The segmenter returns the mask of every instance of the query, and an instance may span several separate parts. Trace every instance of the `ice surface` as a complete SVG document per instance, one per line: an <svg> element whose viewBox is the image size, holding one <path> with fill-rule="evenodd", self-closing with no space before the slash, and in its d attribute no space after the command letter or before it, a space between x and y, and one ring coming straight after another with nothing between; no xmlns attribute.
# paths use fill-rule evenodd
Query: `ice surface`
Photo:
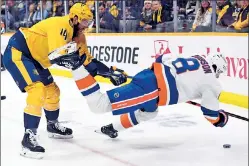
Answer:
<svg viewBox="0 0 249 166"><path fill-rule="evenodd" d="M232 118L225 128L215 128L206 121L198 107L187 104L181 104L173 106L161 107L159 114L155 119L142 124L124 132L120 133L118 139L112 139L93 132L102 125L109 124L115 118L109 113L102 115L97 115L90 112L83 96L81 95L72 79L57 77L55 79L61 90L61 104L60 121L74 130L74 138L71 140L54 140L47 137L44 113L38 130L40 137L40 144L46 148L46 157L42 160L29 159L20 156L21 142L24 130L23 125L23 109L25 106L25 100L26 94L20 92L8 72L1 72L1 95L6 95L7 99L1 102L1 166L17 166L21 165L30 166L113 166L212 166L248 166L248 123L244 121ZM243 116L248 117L248 111L234 106L221 104L221 108ZM112 88L113 85L101 84L102 91ZM222 144L231 144L231 149L224 149Z"/></svg>

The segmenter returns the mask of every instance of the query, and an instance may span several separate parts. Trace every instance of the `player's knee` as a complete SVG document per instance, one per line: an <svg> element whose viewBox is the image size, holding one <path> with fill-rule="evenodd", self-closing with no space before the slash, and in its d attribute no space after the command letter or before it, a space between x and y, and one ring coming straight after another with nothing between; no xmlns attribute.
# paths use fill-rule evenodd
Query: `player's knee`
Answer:
<svg viewBox="0 0 249 166"><path fill-rule="evenodd" d="M59 109L60 94L60 90L56 83L54 82L46 86L45 87L46 94L45 101L43 106L45 110L47 110L51 111Z"/></svg>
<svg viewBox="0 0 249 166"><path fill-rule="evenodd" d="M45 87L42 82L36 82L26 87L25 90L26 91L28 95L26 101L27 105L24 112L31 115L37 116L41 116L41 109L44 103L46 94Z"/></svg>
<svg viewBox="0 0 249 166"><path fill-rule="evenodd" d="M100 91L96 91L98 92L92 93L92 94L85 97L87 101L89 107L91 111L92 112L98 114L104 113L106 112L110 112L112 111L111 104L107 95L106 94L102 94Z"/></svg>
<svg viewBox="0 0 249 166"><path fill-rule="evenodd" d="M154 112L150 112L138 111L135 113L136 117L139 122L143 121L147 121L152 119L156 117L158 113L158 109L157 108Z"/></svg>

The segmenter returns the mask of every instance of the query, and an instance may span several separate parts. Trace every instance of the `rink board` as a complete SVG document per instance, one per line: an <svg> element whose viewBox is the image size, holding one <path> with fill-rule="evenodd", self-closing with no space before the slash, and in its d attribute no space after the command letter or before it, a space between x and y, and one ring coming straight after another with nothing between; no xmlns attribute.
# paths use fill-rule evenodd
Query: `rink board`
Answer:
<svg viewBox="0 0 249 166"><path fill-rule="evenodd" d="M220 101L224 103L231 104L243 107L248 109L248 34L234 33L146 33L148 34L140 33L118 34L111 34L87 34L88 49L95 58L109 66L116 66L125 70L128 74L132 76L143 69L148 68L158 55L163 54L170 56L173 54L180 56L191 56L197 54L206 56L210 53L220 52L227 57L228 65L228 71L227 75L222 77L219 79L224 90L221 96ZM53 74L59 76L72 77L71 72L67 70L64 70L55 66L50 69ZM8 40L11 34L6 34L1 37L1 43L2 53L5 48ZM98 76L97 80L101 82L111 82Z"/></svg>

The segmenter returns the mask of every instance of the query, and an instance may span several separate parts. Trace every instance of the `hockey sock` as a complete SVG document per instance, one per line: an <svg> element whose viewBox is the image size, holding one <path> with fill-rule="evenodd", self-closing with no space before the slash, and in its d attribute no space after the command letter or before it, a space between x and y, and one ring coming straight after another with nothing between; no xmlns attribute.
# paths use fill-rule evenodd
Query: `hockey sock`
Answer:
<svg viewBox="0 0 249 166"><path fill-rule="evenodd" d="M77 86L83 96L87 96L99 90L100 89L99 85L94 78L89 73L84 67L85 66L81 66L81 67L73 71L73 75Z"/></svg>
<svg viewBox="0 0 249 166"><path fill-rule="evenodd" d="M130 128L138 124L139 124L135 115L135 112L131 112L129 113L123 114L119 117L117 121L113 123L113 126L115 130L120 131Z"/></svg>

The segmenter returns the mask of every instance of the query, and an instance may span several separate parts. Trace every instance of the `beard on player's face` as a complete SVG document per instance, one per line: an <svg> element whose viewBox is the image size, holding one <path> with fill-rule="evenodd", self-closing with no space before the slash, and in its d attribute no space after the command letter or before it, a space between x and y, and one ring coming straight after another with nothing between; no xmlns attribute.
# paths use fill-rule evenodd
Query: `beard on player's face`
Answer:
<svg viewBox="0 0 249 166"><path fill-rule="evenodd" d="M79 28L78 24L79 26L79 23L73 26L73 38L79 36L77 35L83 31Z"/></svg>

